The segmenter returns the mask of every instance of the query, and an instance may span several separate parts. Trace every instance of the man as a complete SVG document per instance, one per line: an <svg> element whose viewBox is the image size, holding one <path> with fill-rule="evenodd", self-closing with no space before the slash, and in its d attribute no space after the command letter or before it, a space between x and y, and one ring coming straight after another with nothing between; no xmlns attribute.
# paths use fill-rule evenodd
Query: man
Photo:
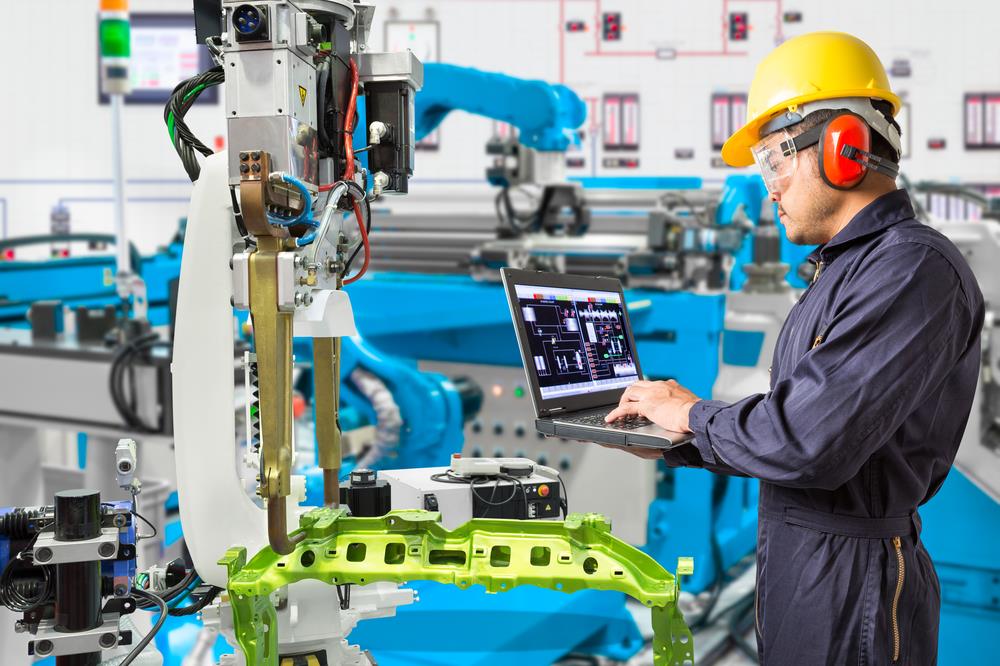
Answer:
<svg viewBox="0 0 1000 666"><path fill-rule="evenodd" d="M820 664L935 664L941 591L931 561L919 538L921 524L916 509L934 495L952 466L977 387L984 303L973 275L957 249L944 236L916 221L907 193L894 185L900 150L899 128L892 119L900 104L875 53L863 41L841 33L814 33L786 41L760 63L748 97L748 123L727 140L721 155L733 166L748 166L756 159L791 241L820 246L810 257L816 273L784 324L774 351L769 391L731 404L699 398L674 382L638 382L628 388L609 420L638 413L668 429L695 433L694 443L664 454L668 466L692 466L760 479L756 622L761 663L797 666Z"/></svg>

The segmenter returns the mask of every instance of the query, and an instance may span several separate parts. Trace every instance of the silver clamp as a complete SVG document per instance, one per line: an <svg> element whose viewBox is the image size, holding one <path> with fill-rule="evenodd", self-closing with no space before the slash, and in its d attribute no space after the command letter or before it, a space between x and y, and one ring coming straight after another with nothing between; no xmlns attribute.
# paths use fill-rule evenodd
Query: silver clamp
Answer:
<svg viewBox="0 0 1000 666"><path fill-rule="evenodd" d="M29 653L41 657L83 654L116 648L121 640L118 614L108 614L101 625L93 629L77 632L56 632L54 620L44 620L40 622L34 638L29 643Z"/></svg>
<svg viewBox="0 0 1000 666"><path fill-rule="evenodd" d="M44 565L107 560L112 560L117 557L119 548L119 529L115 527L104 527L98 537L90 539L74 541L60 541L55 539L53 532L43 532L38 535L32 550L32 557L35 563Z"/></svg>

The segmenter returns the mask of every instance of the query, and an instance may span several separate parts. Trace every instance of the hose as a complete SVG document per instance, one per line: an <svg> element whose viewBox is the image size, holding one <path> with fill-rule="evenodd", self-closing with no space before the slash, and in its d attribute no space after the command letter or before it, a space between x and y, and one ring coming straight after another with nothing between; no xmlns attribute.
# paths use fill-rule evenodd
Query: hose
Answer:
<svg viewBox="0 0 1000 666"><path fill-rule="evenodd" d="M351 380L358 390L372 405L376 416L376 433L374 443L358 462L357 467L371 467L376 464L389 452L399 445L402 420L400 409L387 385L375 375L358 367L351 374Z"/></svg>

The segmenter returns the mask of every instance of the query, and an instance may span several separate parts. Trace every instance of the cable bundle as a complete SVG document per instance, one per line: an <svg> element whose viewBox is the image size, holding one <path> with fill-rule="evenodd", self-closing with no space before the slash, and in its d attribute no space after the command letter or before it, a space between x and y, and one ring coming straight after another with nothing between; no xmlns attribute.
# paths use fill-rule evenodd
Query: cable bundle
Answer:
<svg viewBox="0 0 1000 666"><path fill-rule="evenodd" d="M184 117L201 93L207 88L224 83L224 71L221 66L217 66L178 84L174 89L164 110L164 120L167 125L171 140L191 181L196 181L200 175L201 168L196 157L196 151L206 157L214 152L198 139L185 123Z"/></svg>
<svg viewBox="0 0 1000 666"><path fill-rule="evenodd" d="M146 424L136 412L136 405L134 363L155 347L169 347L169 342L160 340L157 333L148 333L120 346L113 355L109 375L109 388L113 402L119 414L129 427L140 432L149 433L156 433L162 430L159 424ZM126 371L129 375L129 386L131 395L126 397L125 393L124 380Z"/></svg>

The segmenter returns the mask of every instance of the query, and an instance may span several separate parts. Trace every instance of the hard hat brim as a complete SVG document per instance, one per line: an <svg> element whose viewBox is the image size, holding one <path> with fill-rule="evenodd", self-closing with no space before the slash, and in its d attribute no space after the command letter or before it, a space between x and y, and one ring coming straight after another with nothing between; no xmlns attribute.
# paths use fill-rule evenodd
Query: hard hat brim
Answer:
<svg viewBox="0 0 1000 666"><path fill-rule="evenodd" d="M731 167L746 167L754 164L751 148L760 140L760 128L777 115L797 106L818 100L848 97L862 97L885 100L893 104L893 115L897 115L902 105L900 98L889 90L875 90L870 89L842 90L829 93L813 93L800 96L776 105L751 120L729 137L721 149L721 158Z"/></svg>

